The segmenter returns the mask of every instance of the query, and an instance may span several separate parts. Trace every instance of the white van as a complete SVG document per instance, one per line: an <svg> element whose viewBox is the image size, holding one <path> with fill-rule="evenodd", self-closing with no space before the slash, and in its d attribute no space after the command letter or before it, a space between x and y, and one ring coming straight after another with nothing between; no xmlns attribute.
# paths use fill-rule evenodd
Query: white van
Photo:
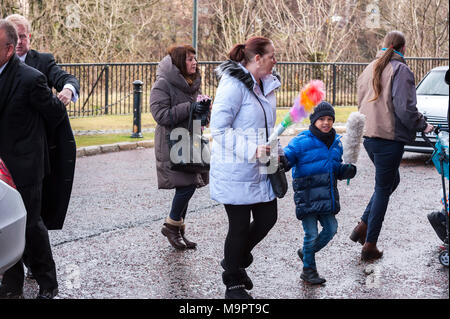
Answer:
<svg viewBox="0 0 450 319"><path fill-rule="evenodd" d="M427 122L435 126L439 125L443 128L448 128L447 115L449 103L449 86L445 81L445 74L449 67L447 66L435 67L429 72L425 76L417 86L416 88L417 100L417 105L418 111L422 113L427 118ZM432 153L433 149L427 145L421 136L421 132L417 132L415 141L409 144L405 145L405 151L425 153ZM434 133L428 133L427 135L433 143L437 140Z"/></svg>

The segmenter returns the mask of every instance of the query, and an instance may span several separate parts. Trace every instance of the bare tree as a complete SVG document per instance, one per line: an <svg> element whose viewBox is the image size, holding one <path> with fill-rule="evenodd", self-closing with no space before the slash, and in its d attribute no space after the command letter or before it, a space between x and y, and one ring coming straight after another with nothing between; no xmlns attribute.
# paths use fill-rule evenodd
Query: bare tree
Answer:
<svg viewBox="0 0 450 319"><path fill-rule="evenodd" d="M397 29L405 33L407 40L407 54L410 56L427 56L431 57L448 56L449 20L449 0L404 0L394 1L380 0L381 14L383 21L383 25L382 32L384 33L393 29Z"/></svg>
<svg viewBox="0 0 450 319"><path fill-rule="evenodd" d="M216 38L216 51L220 57L225 58L227 53L235 44L245 42L246 39L253 35L261 34L262 30L262 21L260 15L262 8L261 1L253 0L244 1L236 0L217 0L212 5L212 9L214 12L214 18L216 23L216 27L213 31Z"/></svg>
<svg viewBox="0 0 450 319"><path fill-rule="evenodd" d="M283 50L283 58L289 60L326 61L338 61L344 54L344 53L354 41L357 23L355 17L358 9L355 0L297 0L293 1L281 0L266 0L264 7L264 17L267 21L272 31L272 36Z"/></svg>
<svg viewBox="0 0 450 319"><path fill-rule="evenodd" d="M449 0L234 0L200 0L199 5L199 19L198 56L201 60L224 59L233 45L243 42L252 35L263 35L272 39L276 45L278 61L366 61L373 58L386 32L395 29L403 31L408 39L407 56L448 57L449 17L448 8ZM159 61L166 53L168 47L175 44L189 44L192 40L192 1L174 0L170 1L152 0L67 0L63 2L55 0L0 0L0 15L4 17L13 13L25 15L32 24L32 46L38 50L53 52L59 62ZM373 8L377 9L375 25L369 26L367 22Z"/></svg>

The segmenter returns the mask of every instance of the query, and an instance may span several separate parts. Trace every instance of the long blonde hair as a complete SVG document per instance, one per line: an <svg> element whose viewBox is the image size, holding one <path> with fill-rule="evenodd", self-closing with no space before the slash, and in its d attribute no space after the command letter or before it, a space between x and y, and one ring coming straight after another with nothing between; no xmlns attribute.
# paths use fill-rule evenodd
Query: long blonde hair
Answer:
<svg viewBox="0 0 450 319"><path fill-rule="evenodd" d="M399 31L391 31L385 36L384 40L383 45L386 49L383 55L379 58L375 64L373 72L373 78L372 83L375 95L370 101L375 101L379 96L382 90L381 76L383 71L387 65L390 61L394 53L394 50L399 51L406 43L404 34Z"/></svg>

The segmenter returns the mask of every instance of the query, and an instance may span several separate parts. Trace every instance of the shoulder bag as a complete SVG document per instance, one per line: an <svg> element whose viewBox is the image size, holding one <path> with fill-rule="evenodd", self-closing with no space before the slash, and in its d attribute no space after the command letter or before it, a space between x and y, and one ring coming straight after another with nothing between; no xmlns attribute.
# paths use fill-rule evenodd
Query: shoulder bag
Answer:
<svg viewBox="0 0 450 319"><path fill-rule="evenodd" d="M270 181L274 192L277 198L282 198L284 197L286 193L288 188L288 184L285 171L283 166L278 163L277 171L273 173L268 175ZM268 141L268 128L266 114L263 106L261 102L253 90L250 90L256 98L258 101L263 111L265 120L266 137L266 141Z"/></svg>
<svg viewBox="0 0 450 319"><path fill-rule="evenodd" d="M170 138L171 133L174 128L174 125L172 115L172 89L170 86L171 104L169 111L169 116L171 120L171 125L169 133L166 136L169 148L169 155L176 152L178 158L174 159L170 155L170 170L192 173L205 173L209 172L210 166L210 157L209 140L203 135L202 131L198 132L193 132L193 109L191 108L189 116L188 133L188 143L187 148L176 144L182 140L181 136L174 140ZM173 147L179 148L176 150L172 150ZM183 150L188 153L190 154L183 154Z"/></svg>

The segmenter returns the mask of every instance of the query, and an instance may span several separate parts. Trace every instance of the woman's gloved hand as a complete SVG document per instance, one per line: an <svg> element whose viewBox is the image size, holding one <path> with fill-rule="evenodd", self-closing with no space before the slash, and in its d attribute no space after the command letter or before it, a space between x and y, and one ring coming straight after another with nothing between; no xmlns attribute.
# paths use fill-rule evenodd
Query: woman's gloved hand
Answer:
<svg viewBox="0 0 450 319"><path fill-rule="evenodd" d="M198 102L193 102L191 105L191 109L195 114L199 114L199 115L207 113L210 109L211 100L209 99L210 100L205 100Z"/></svg>
<svg viewBox="0 0 450 319"><path fill-rule="evenodd" d="M287 159L284 155L281 155L279 158L280 164L282 168L283 168L285 172L289 171L291 169L291 165Z"/></svg>

